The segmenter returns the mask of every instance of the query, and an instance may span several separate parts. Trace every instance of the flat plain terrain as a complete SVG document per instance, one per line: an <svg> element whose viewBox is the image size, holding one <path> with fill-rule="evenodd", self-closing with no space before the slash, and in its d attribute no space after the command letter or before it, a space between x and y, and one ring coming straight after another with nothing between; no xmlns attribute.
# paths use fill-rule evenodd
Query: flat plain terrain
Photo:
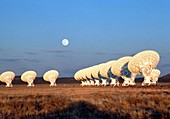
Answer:
<svg viewBox="0 0 170 119"><path fill-rule="evenodd" d="M88 119L95 118L99 119L104 118L119 118L125 119L132 118L136 119L149 118L170 118L170 83L161 83L155 86L149 86L143 87L139 85L131 87L114 87L110 86L106 87L98 86L100 87L94 87L90 86L84 87L79 86L79 84L59 84L55 87L49 87L49 84L35 84L35 87L29 87L25 84L20 85L16 85L12 88L5 88L5 85L0 85L0 118L57 118L62 119L60 118L75 119Z"/></svg>

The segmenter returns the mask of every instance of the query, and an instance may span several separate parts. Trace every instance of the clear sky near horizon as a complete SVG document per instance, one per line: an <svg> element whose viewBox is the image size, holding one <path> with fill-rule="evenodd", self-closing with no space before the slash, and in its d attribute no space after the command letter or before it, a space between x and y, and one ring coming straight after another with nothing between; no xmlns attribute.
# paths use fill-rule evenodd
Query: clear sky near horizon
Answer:
<svg viewBox="0 0 170 119"><path fill-rule="evenodd" d="M20 75L27 70L35 70L40 77L48 70L53 69L60 71L60 77L68 77L73 76L76 71L83 68L111 60L115 60L123 56L132 55L144 50L150 49L158 52L161 57L160 63L158 65L158 69L160 69L163 75L170 73L170 0L0 0L0 73L9 70L15 71L16 75ZM67 46L63 46L61 42L64 38L68 39L71 43Z"/></svg>

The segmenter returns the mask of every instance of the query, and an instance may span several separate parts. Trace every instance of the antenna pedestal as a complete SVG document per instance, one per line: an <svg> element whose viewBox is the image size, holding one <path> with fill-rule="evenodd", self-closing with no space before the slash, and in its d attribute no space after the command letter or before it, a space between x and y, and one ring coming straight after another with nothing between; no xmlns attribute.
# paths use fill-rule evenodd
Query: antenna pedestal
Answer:
<svg viewBox="0 0 170 119"><path fill-rule="evenodd" d="M110 85L115 86L119 86L119 82L118 79L114 78L110 78L111 82Z"/></svg>
<svg viewBox="0 0 170 119"><path fill-rule="evenodd" d="M107 80L102 78L101 81L102 79L102 84L100 85L105 86L106 86Z"/></svg>
<svg viewBox="0 0 170 119"><path fill-rule="evenodd" d="M100 86L100 80L96 79L95 80L95 84L96 86Z"/></svg>
<svg viewBox="0 0 170 119"><path fill-rule="evenodd" d="M6 83L6 87L12 87L14 86L10 83Z"/></svg>
<svg viewBox="0 0 170 119"><path fill-rule="evenodd" d="M95 85L94 80L90 80L90 85L94 86Z"/></svg>
<svg viewBox="0 0 170 119"><path fill-rule="evenodd" d="M28 83L27 87L34 87L34 84L32 83Z"/></svg>
<svg viewBox="0 0 170 119"><path fill-rule="evenodd" d="M58 85L54 82L50 82L50 87L55 86L56 86Z"/></svg>

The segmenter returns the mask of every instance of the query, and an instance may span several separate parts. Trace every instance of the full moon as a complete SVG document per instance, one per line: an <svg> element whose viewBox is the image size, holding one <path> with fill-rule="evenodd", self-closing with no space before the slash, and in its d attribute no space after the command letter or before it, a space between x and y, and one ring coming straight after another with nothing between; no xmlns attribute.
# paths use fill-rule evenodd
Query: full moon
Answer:
<svg viewBox="0 0 170 119"><path fill-rule="evenodd" d="M67 39L63 39L62 41L62 45L65 46L69 45L69 40Z"/></svg>

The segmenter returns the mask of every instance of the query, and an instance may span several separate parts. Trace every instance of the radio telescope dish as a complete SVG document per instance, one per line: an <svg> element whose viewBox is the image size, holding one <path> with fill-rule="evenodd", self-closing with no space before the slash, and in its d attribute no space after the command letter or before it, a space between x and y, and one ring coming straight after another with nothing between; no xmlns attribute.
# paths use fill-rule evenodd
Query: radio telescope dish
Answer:
<svg viewBox="0 0 170 119"><path fill-rule="evenodd" d="M50 86L56 86L56 81L59 75L59 72L55 70L51 70L47 71L43 76L43 79L46 81L51 83Z"/></svg>
<svg viewBox="0 0 170 119"><path fill-rule="evenodd" d="M111 67L111 63L112 64L116 61L114 60L110 61L105 63L105 64L100 71L100 75L105 78L109 78L108 72Z"/></svg>
<svg viewBox="0 0 170 119"><path fill-rule="evenodd" d="M128 69L132 72L136 74L142 74L144 78L144 81L142 82L142 86L147 85L153 84L151 82L152 80L155 84L157 83L153 81L158 81L157 80L160 74L160 71L158 71L158 74L155 74L155 69L157 65L159 62L160 58L159 54L155 51L151 50L148 50L140 52L133 56L132 60L130 61L128 65ZM153 76L154 74L154 78L152 78Z"/></svg>
<svg viewBox="0 0 170 119"><path fill-rule="evenodd" d="M83 79L85 80L89 79L87 77L88 68L84 68L83 70L82 68L82 74L81 74Z"/></svg>
<svg viewBox="0 0 170 119"><path fill-rule="evenodd" d="M79 80L78 75L79 71L77 71L74 75L74 79L77 80Z"/></svg>
<svg viewBox="0 0 170 119"><path fill-rule="evenodd" d="M129 68L130 72L132 72L136 74L141 74L141 66L146 67L149 65L150 65L152 69L156 68L156 67L159 62L160 58L159 54L155 51L149 50L144 51L140 52L133 56L132 60L130 61L128 65L128 70Z"/></svg>
<svg viewBox="0 0 170 119"><path fill-rule="evenodd" d="M79 85L84 86L86 85L86 82L84 78L83 77L84 69L80 69L82 70L78 70L75 74L74 77L76 80L80 80L81 82L81 84Z"/></svg>
<svg viewBox="0 0 170 119"><path fill-rule="evenodd" d="M79 70L75 73L74 78L77 80L82 80L81 74L82 70L83 69Z"/></svg>
<svg viewBox="0 0 170 119"><path fill-rule="evenodd" d="M86 69L82 69L76 72L74 76L74 77L76 80L80 80L81 82L81 84L79 85L84 86L91 84L90 83L88 80L87 75L86 77L88 69L89 68L84 68Z"/></svg>
<svg viewBox="0 0 170 119"><path fill-rule="evenodd" d="M89 67L87 71L86 72L86 77L89 79L93 79L92 75L92 71L93 67Z"/></svg>
<svg viewBox="0 0 170 119"><path fill-rule="evenodd" d="M84 74L84 69L81 69L79 73L79 76L80 80L85 80L83 76Z"/></svg>
<svg viewBox="0 0 170 119"><path fill-rule="evenodd" d="M98 69L98 65L94 65L96 66L93 66L92 70L91 74L92 72L92 77L96 79L97 77L98 79L98 74L95 72L99 72L98 71L97 67ZM96 76L96 74L97 74L97 75Z"/></svg>
<svg viewBox="0 0 170 119"><path fill-rule="evenodd" d="M103 63L98 65L93 66L92 71L91 69L91 74L94 80L95 80L95 84L93 85L99 86L100 84L100 80L101 80L99 76L99 72L102 65L103 64L105 63Z"/></svg>
<svg viewBox="0 0 170 119"><path fill-rule="evenodd" d="M124 72L128 70L128 68L124 67L123 66L129 62L132 58L133 57L127 56L125 57L123 57L117 60L116 63L115 63L111 66L114 68L111 68L111 72L116 75L118 76L122 76Z"/></svg>
<svg viewBox="0 0 170 119"><path fill-rule="evenodd" d="M113 64L111 70L111 72L115 75L123 78L124 80L123 84L122 85L122 86L135 85L134 78L135 80L136 75L132 74L128 69L128 62L133 58L130 56L127 56L120 58L116 61L117 62Z"/></svg>
<svg viewBox="0 0 170 119"><path fill-rule="evenodd" d="M91 74L90 68L85 68L83 71L83 75L82 76L84 80L85 78L85 85L91 86L89 85L94 85L94 81L93 81L92 77L88 77L88 74Z"/></svg>
<svg viewBox="0 0 170 119"><path fill-rule="evenodd" d="M13 85L12 86L12 81L13 81L15 77L15 73L11 71L7 71L5 72L0 75L0 81L6 83L6 87L12 87Z"/></svg>
<svg viewBox="0 0 170 119"><path fill-rule="evenodd" d="M84 80L83 77L83 69L82 69L78 71L77 74L77 78L80 80Z"/></svg>
<svg viewBox="0 0 170 119"><path fill-rule="evenodd" d="M97 65L97 68L95 73L92 73L96 75L94 76L96 79L100 79L97 81L101 80L102 81L101 84L102 86L106 86L107 84L106 85L107 81L104 77L103 78L100 74L100 69L101 71L104 66L106 64L104 63ZM99 83L100 83L100 82L99 81Z"/></svg>
<svg viewBox="0 0 170 119"><path fill-rule="evenodd" d="M93 85L95 85L95 81L93 77L92 78L92 74L93 66L88 68L87 67L86 76L87 78L90 83L89 85L95 86Z"/></svg>
<svg viewBox="0 0 170 119"><path fill-rule="evenodd" d="M24 72L21 76L21 80L28 83L28 87L34 86L34 83L33 83L37 75L35 71L28 71Z"/></svg>
<svg viewBox="0 0 170 119"><path fill-rule="evenodd" d="M156 84L161 73L160 70L156 69L153 69L150 75L151 84L153 85L157 85Z"/></svg>
<svg viewBox="0 0 170 119"><path fill-rule="evenodd" d="M102 63L102 64L97 65L93 68L92 72L92 76L96 79L97 79L101 78L99 76L99 72L104 65L106 63Z"/></svg>

